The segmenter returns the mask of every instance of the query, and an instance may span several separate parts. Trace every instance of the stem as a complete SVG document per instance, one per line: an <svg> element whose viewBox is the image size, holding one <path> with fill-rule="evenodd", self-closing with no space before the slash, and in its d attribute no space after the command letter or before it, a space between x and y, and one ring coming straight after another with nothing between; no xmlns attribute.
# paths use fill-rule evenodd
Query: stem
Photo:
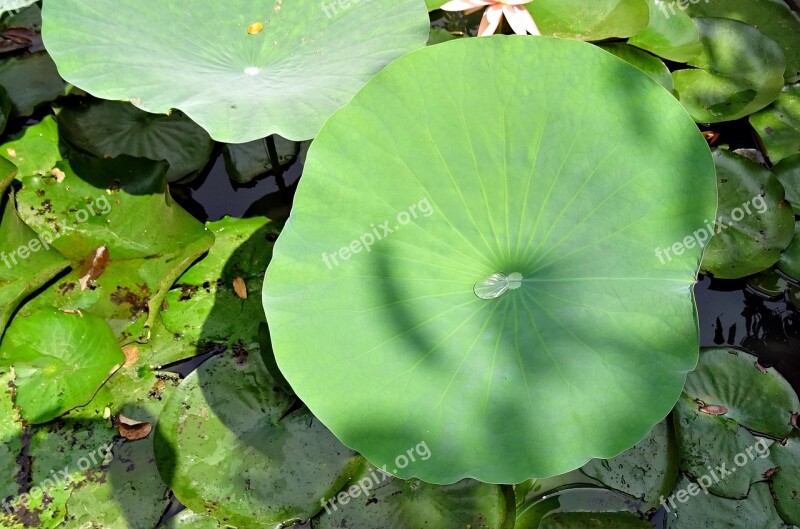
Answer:
<svg viewBox="0 0 800 529"><path fill-rule="evenodd" d="M271 163L278 189L282 196L286 197L287 193L286 185L283 176L283 169L280 164L276 146L274 139L274 134L264 138L264 143Z"/></svg>

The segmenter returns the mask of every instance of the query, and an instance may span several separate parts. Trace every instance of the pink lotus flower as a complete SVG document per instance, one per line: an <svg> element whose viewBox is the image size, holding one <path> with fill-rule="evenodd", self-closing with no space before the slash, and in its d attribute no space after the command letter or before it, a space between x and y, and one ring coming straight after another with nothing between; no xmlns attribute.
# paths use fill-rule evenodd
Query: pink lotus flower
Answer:
<svg viewBox="0 0 800 529"><path fill-rule="evenodd" d="M528 33L535 35L540 35L538 28L529 12L523 5L533 0L452 0L440 7L447 11L464 11L468 14L476 11L484 6L488 6L484 13L477 36L487 36L493 34L498 28L502 15L504 15L510 26L516 34L524 35Z"/></svg>

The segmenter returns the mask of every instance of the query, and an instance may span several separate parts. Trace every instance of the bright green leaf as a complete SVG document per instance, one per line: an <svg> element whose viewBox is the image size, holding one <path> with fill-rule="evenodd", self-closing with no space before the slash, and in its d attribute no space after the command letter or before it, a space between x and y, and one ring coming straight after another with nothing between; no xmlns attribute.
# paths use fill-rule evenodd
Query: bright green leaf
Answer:
<svg viewBox="0 0 800 529"><path fill-rule="evenodd" d="M327 118L347 101L387 63L427 42L429 21L425 5L419 0L372 0L346 7L343 3L302 0L268 2L199 0L177 3L149 0L145 3L113 0L67 0L45 3L43 10L43 38L66 80L100 98L130 101L145 111L162 114L179 108L220 142L242 143L275 134L298 141L313 138ZM259 22L264 30L248 35L248 27Z"/></svg>
<svg viewBox="0 0 800 529"><path fill-rule="evenodd" d="M697 246L662 264L655 253L681 239L714 212L716 200L712 162L706 142L676 100L641 71L588 43L544 37L497 36L453 41L414 52L389 66L328 122L312 145L290 218L278 242L265 281L264 301L278 364L299 397L340 439L378 465L389 464L409 446L425 441L436 456L398 471L399 478L417 477L433 483L453 483L466 476L502 484L558 474L577 468L593 457L613 457L642 439L671 410L698 355L693 290L701 251ZM499 299L481 299L473 290L486 281L495 283ZM568 56L582 83L565 74L561 60ZM495 67L510 56L516 57L514 69ZM439 88L433 93L420 87L419 79Z"/></svg>

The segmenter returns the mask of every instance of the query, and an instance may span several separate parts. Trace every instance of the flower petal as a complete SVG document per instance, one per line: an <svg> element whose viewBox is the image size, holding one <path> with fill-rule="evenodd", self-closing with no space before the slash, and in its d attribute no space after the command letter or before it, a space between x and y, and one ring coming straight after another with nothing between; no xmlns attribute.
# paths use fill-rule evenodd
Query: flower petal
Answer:
<svg viewBox="0 0 800 529"><path fill-rule="evenodd" d="M494 3L490 0L451 0L440 7L440 9L447 11L463 11L482 7Z"/></svg>
<svg viewBox="0 0 800 529"><path fill-rule="evenodd" d="M500 4L509 5L521 5L526 4L531 2L533 0L498 0Z"/></svg>
<svg viewBox="0 0 800 529"><path fill-rule="evenodd" d="M522 35L529 33L533 35L540 35L540 32L528 10L520 5L507 5L502 7L503 12L514 33Z"/></svg>
<svg viewBox="0 0 800 529"><path fill-rule="evenodd" d="M483 15L478 32L478 37L492 35L497 30L503 13L503 7L500 5L492 5L486 9Z"/></svg>

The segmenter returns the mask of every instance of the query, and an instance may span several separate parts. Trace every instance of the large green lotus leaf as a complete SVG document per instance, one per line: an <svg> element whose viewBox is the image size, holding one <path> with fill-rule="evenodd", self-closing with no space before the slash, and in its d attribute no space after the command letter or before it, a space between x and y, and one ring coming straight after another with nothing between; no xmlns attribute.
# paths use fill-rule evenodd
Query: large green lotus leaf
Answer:
<svg viewBox="0 0 800 529"><path fill-rule="evenodd" d="M750 117L750 122L766 146L768 156L773 163L777 163L790 156L800 153L800 83L792 85L786 85L777 99L773 104Z"/></svg>
<svg viewBox="0 0 800 529"><path fill-rule="evenodd" d="M51 101L65 93L66 87L64 80L60 77L55 64L46 51L40 51L33 53L13 56L0 59L0 84L7 91L11 104L11 115L16 116L30 116L37 107Z"/></svg>
<svg viewBox="0 0 800 529"><path fill-rule="evenodd" d="M243 527L284 527L310 518L322 509L323 501L339 491L363 463L362 458L342 445L326 428L304 408L288 414L295 399L275 388L258 354L235 352L213 357L186 378L164 408L156 430L156 456L160 473L181 503L196 512L208 514L225 523Z"/></svg>
<svg viewBox="0 0 800 529"><path fill-rule="evenodd" d="M786 66L785 77L787 82L800 81L800 48L798 40L800 33L800 16L791 10L787 3L782 0L705 0L693 2L687 2L687 12L692 16L725 18L739 20L757 28L780 45L786 57Z"/></svg>
<svg viewBox="0 0 800 529"><path fill-rule="evenodd" d="M10 161L16 165L18 169L17 178L20 179L27 176L48 174L62 158L59 148L59 141L56 122L52 116L46 116L42 121L25 129L21 136L0 146L0 157Z"/></svg>
<svg viewBox="0 0 800 529"><path fill-rule="evenodd" d="M206 223L207 228L215 237L215 242L207 255L183 274L166 297L168 310L162 313L163 323L168 330L201 347L211 342L232 345L240 341L246 346L257 342L259 324L265 320L260 294L263 289L264 274L272 254L273 242L279 232L278 227L263 217L244 219L226 217L219 221ZM234 286L240 279L246 293L246 298L242 299L242 292L237 293Z"/></svg>
<svg viewBox="0 0 800 529"><path fill-rule="evenodd" d="M785 158L773 166L772 170L785 189L785 196L792 206L795 215L800 215L800 154L796 154Z"/></svg>
<svg viewBox="0 0 800 529"><path fill-rule="evenodd" d="M721 348L707 348L701 354L697 369L691 373L687 379L685 390L686 395L707 405L722 406L726 409L725 417L736 421L750 430L774 437L785 437L792 429L790 422L792 413L800 411L800 402L791 385L772 367L764 372L756 367L757 357L735 349Z"/></svg>
<svg viewBox="0 0 800 529"><path fill-rule="evenodd" d="M556 37L595 41L618 37L628 37L637 33L646 27L648 22L648 7L640 0L550 0L536 0L525 5L533 16L542 34Z"/></svg>
<svg viewBox="0 0 800 529"><path fill-rule="evenodd" d="M769 456L768 440L759 440L734 420L702 411L702 405L683 395L675 408L674 417L680 451L680 469L697 477L706 476L703 482L705 489L714 494L734 499L746 498L752 484L765 480L764 475L772 466Z"/></svg>
<svg viewBox="0 0 800 529"><path fill-rule="evenodd" d="M0 337L18 305L29 295L41 287L68 266L69 262L57 251L51 248L46 250L38 236L19 217L14 205L14 193L0 191L0 210L2 217L0 217ZM13 166L0 158L0 174L13 174Z"/></svg>
<svg viewBox="0 0 800 529"><path fill-rule="evenodd" d="M241 184L247 184L263 174L274 169L272 160L271 160L264 139L241 144L225 144L222 150L226 171L232 181ZM278 165L282 167L290 164L295 161L300 150L300 143L291 141L277 136L274 140L278 157Z"/></svg>
<svg viewBox="0 0 800 529"><path fill-rule="evenodd" d="M215 140L239 144L276 133L288 139L299 140L313 138L327 118L350 100L363 84L394 59L426 43L430 19L421 0L373 0L346 7L346 3L321 3L314 0L276 1L271 2L194 0L178 4L156 0L137 2L66 0L46 3L43 10L43 38L66 80L102 99L129 100L145 111L164 114L176 107L209 132ZM251 36L247 28L254 23L262 24L263 30Z"/></svg>
<svg viewBox="0 0 800 529"><path fill-rule="evenodd" d="M800 434L796 431L783 442L776 442L772 447L772 457L779 470L773 477L773 488L775 495L777 508L786 521L800 526Z"/></svg>
<svg viewBox="0 0 800 529"><path fill-rule="evenodd" d="M614 529L636 529L650 527L641 514L642 504L637 500L625 494L612 490L594 487L579 486L564 489L527 501L517 509L517 521L514 529L540 529L544 527L552 527L576 528L594 527Z"/></svg>
<svg viewBox="0 0 800 529"><path fill-rule="evenodd" d="M501 529L513 529L515 517L514 495L510 487L487 484L468 479L448 486L431 485L415 479L401 480L380 473L371 468L367 468L353 480L354 485L342 491L335 500L326 504L325 509L313 524L314 528L329 529L349 527L361 529L446 529L467 527Z"/></svg>
<svg viewBox="0 0 800 529"><path fill-rule="evenodd" d="M770 494L769 484L763 483L754 484L747 499L736 500L723 498L712 494L706 494L684 476L677 484L675 492L682 492L683 503L674 498L671 503L667 502L666 529L740 529L744 527L751 529L793 529L782 522L776 510ZM688 495L688 490L697 491L695 495Z"/></svg>
<svg viewBox="0 0 800 529"><path fill-rule="evenodd" d="M435 457L397 472L400 477L450 484L468 476L489 482L510 483L567 472L594 457L613 457L642 439L670 411L697 356L697 331L691 291L700 258L699 247L661 264L656 250L680 240L715 211L712 158L693 122L670 94L636 68L589 44L563 39L497 36L453 41L414 52L390 65L329 121L311 147L290 219L280 238L265 281L264 300L278 364L301 399L341 439L377 465L389 464L409 446L426 440ZM585 82L563 75L566 56ZM438 86L437 95L419 89L418 78ZM516 57L513 70L495 67L510 56ZM482 284L496 273L494 292ZM591 436L584 435L587 422L595 425Z"/></svg>
<svg viewBox="0 0 800 529"><path fill-rule="evenodd" d="M120 156L112 159L74 157L56 164L64 178L34 176L23 178L24 186L19 195L20 215L37 233L52 240L52 245L73 261L73 272L32 302L32 307L47 304L63 308L88 311L109 320L117 334L126 333L138 340L145 318L148 326L153 326L165 296L174 282L213 242L213 235L171 199L165 184L166 165L162 162ZM82 275L81 265L101 245L108 249L108 262L95 281L94 288L82 289L79 280ZM133 322L139 323L132 329L126 328Z"/></svg>
<svg viewBox="0 0 800 529"><path fill-rule="evenodd" d="M214 143L204 130L178 110L167 115L147 113L126 102L91 100L87 98L74 98L58 110L59 131L63 138L82 151L101 157L115 157L122 154L154 160L166 160L169 164L167 180L175 181L197 172L209 161Z"/></svg>
<svg viewBox="0 0 800 529"><path fill-rule="evenodd" d="M674 88L673 81L669 69L659 58L652 55L635 47L620 43L610 43L608 44L601 44L600 47L640 69L669 91L672 92Z"/></svg>
<svg viewBox="0 0 800 529"><path fill-rule="evenodd" d="M696 121L710 123L735 120L762 109L774 101L779 95L784 82L785 58L779 44L751 26L735 20L716 18L694 18L700 32L703 52L688 63L697 69L685 69L672 72L675 85L680 100Z"/></svg>
<svg viewBox="0 0 800 529"><path fill-rule="evenodd" d="M794 238L791 243L781 255L778 264L778 268L784 273L798 281L800 281L800 221L795 224Z"/></svg>
<svg viewBox="0 0 800 529"><path fill-rule="evenodd" d="M719 205L716 219L713 224L706 218L704 227L698 224L697 241L708 240L702 262L702 268L720 278L740 278L765 270L777 262L781 253L791 242L794 225L794 215L791 207L784 199L784 189L776 177L768 169L753 161L725 150L716 150L713 155L717 170ZM711 231L713 235L708 241Z"/></svg>
<svg viewBox="0 0 800 529"><path fill-rule="evenodd" d="M124 357L105 321L89 314L68 314L55 309L50 309L27 316L18 315L9 327L0 346L0 363L15 368L16 403L21 409L22 417L30 423L47 422L73 408L88 403L94 394L112 370L124 361Z"/></svg>
<svg viewBox="0 0 800 529"><path fill-rule="evenodd" d="M606 485L640 499L650 507L658 506L660 497L671 491L678 477L678 455L673 428L669 419L659 423L645 438L632 448L614 458L606 460L593 460L583 467L582 471Z"/></svg>
<svg viewBox="0 0 800 529"><path fill-rule="evenodd" d="M675 62L687 63L699 55L703 49L698 28L687 14L677 6L677 2L667 2L659 0L646 0L649 11L649 20L646 28L629 39L628 43Z"/></svg>

